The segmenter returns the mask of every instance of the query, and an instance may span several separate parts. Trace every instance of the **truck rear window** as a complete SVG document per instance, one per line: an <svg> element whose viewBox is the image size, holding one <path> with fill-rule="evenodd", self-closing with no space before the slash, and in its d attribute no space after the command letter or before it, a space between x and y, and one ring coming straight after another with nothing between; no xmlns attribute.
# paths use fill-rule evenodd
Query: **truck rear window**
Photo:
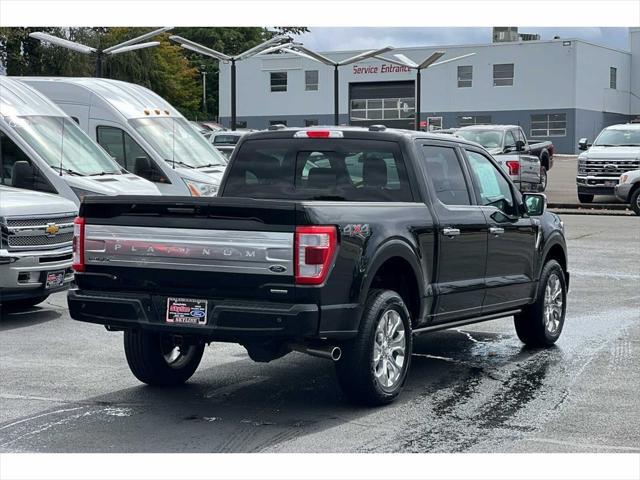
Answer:
<svg viewBox="0 0 640 480"><path fill-rule="evenodd" d="M265 139L261 140L249 140L242 144L230 168L223 196L274 199L362 201L367 202L412 201L412 196L403 159L398 144L393 142L349 139Z"/></svg>

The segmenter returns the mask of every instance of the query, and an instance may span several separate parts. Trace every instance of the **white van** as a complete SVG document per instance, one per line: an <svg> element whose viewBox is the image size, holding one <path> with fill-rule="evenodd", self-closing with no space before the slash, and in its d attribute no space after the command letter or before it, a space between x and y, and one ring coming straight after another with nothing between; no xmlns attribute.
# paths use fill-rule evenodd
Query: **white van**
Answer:
<svg viewBox="0 0 640 480"><path fill-rule="evenodd" d="M159 195L158 189L150 182L125 171L98 145L91 140L64 112L42 94L27 85L5 76L0 76L0 184L61 195L78 205L83 196L93 194L106 195L129 194Z"/></svg>
<svg viewBox="0 0 640 480"><path fill-rule="evenodd" d="M217 194L219 184L227 163L225 157L197 132L181 114L161 97L148 89L138 85L115 80L94 78L77 78L19 77L20 81L37 89L53 101L78 123L83 130L109 152L123 168L155 183L163 195L213 196Z"/></svg>

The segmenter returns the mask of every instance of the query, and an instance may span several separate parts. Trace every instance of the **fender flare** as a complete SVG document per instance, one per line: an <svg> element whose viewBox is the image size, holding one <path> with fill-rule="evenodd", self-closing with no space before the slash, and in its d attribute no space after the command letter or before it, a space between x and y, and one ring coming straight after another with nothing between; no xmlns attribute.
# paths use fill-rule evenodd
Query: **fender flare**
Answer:
<svg viewBox="0 0 640 480"><path fill-rule="evenodd" d="M419 301L420 307L422 304L422 299L425 295L425 279L423 270L418 260L419 255L409 243L404 240L398 238L394 238L387 241L378 247L362 278L360 297L361 305L365 301L376 273L385 262L393 258L400 258L406 261L411 268L415 277L420 297Z"/></svg>

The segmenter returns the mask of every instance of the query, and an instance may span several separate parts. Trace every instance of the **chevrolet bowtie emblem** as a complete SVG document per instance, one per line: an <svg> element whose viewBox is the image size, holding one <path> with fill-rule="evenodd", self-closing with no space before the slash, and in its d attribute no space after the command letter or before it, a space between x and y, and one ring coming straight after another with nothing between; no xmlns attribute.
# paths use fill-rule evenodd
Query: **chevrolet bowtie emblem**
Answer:
<svg viewBox="0 0 640 480"><path fill-rule="evenodd" d="M56 235L59 231L60 227L54 223L48 223L46 228L45 230L47 234L47 235L52 236Z"/></svg>

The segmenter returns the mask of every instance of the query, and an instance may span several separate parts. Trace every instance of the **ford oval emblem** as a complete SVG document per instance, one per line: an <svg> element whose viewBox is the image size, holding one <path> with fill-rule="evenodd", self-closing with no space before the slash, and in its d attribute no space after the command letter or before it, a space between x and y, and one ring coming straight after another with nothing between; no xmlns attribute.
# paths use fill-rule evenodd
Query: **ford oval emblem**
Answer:
<svg viewBox="0 0 640 480"><path fill-rule="evenodd" d="M286 272L287 268L285 266L281 265L272 265L268 268L271 272L276 273L282 273Z"/></svg>

